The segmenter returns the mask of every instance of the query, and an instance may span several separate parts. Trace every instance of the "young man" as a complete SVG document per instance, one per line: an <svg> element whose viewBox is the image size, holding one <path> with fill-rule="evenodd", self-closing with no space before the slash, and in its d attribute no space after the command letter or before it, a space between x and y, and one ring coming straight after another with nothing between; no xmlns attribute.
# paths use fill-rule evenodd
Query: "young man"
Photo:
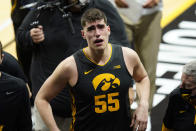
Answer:
<svg viewBox="0 0 196 131"><path fill-rule="evenodd" d="M24 81L23 80L7 74L5 73L0 69L0 131L32 131L31 111L30 105L29 94ZM2 63L3 56L2 53L2 45L0 42L0 66Z"/></svg>
<svg viewBox="0 0 196 131"><path fill-rule="evenodd" d="M163 122L162 131L196 131L196 85L196 60L195 60L186 64L183 68L181 79L182 83L181 87L176 89L170 94L168 106L164 117Z"/></svg>
<svg viewBox="0 0 196 131"><path fill-rule="evenodd" d="M106 14L108 19L108 23L112 28L110 37L110 41L114 44L119 44L124 46L128 46L130 45L127 38L123 22L119 15L117 11L109 1L105 0L82 0L82 4L77 0L40 0L37 4L35 8L30 11L19 28L17 34L17 40L20 47L24 50L32 50L32 57L30 73L32 92L32 98L34 99L44 82L52 73L60 62L74 53L78 50L87 46L86 41L82 37L80 32L82 28L80 24L80 20L82 15L87 9L92 8L97 8L101 10ZM59 126L61 130L66 130L66 125L63 123L71 122L71 97L69 94L68 88L65 88L50 102L54 116L56 121L60 121ZM33 113L35 117L35 130L47 130L45 125L36 109L35 107ZM38 26L33 24L38 23Z"/></svg>
<svg viewBox="0 0 196 131"><path fill-rule="evenodd" d="M70 90L72 97L72 112L73 118L71 130L77 131L81 130L90 131L117 131L121 130L126 131L130 131L132 126L134 129L145 130L147 125L149 90L149 80L146 72L138 56L132 49L111 44L108 44L110 33L110 28L107 24L107 20L105 14L101 11L92 7L84 13L81 19L81 24L83 28L82 33L83 38L87 40L88 46L62 61L57 67L53 73L45 82L36 96L35 103L41 116L50 130L53 131L59 131L54 119L49 102L64 88L66 84L71 85ZM128 92L129 88L132 88L133 82L133 78L136 82L140 102L136 111L133 115L132 122L130 116L130 109Z"/></svg>

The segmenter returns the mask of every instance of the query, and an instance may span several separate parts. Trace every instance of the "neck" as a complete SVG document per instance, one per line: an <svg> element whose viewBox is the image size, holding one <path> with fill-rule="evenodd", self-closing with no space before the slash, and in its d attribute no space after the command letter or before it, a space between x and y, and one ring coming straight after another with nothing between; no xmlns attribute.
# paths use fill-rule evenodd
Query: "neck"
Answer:
<svg viewBox="0 0 196 131"><path fill-rule="evenodd" d="M106 47L104 50L93 50L88 47L87 49L86 47L86 51L85 51L88 57L97 64L102 65L103 65L107 62L110 57L111 53L111 47L108 43Z"/></svg>

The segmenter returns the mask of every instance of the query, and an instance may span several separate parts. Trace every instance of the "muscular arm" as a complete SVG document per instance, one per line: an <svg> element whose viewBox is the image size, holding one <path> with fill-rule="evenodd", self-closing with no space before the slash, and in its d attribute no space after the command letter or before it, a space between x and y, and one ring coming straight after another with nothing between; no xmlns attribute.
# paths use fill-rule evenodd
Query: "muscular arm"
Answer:
<svg viewBox="0 0 196 131"><path fill-rule="evenodd" d="M40 114L42 118L48 127L51 131L57 131L59 130L57 126L53 116L51 107L49 103L53 97L54 98L65 86L65 85L69 83L72 86L76 83L77 79L77 69L73 56L69 57L59 64L55 70L52 74L44 83L40 89L36 97L35 102L35 103Z"/></svg>
<svg viewBox="0 0 196 131"><path fill-rule="evenodd" d="M123 48L123 53L126 65L129 72L133 77L136 83L136 91L139 98L139 102L138 107L135 112L133 116L132 122L131 126L134 126L134 131L138 127L139 130L145 130L147 126L148 112L149 104L148 99L149 101L150 88L150 84L149 79L147 73L144 68L137 54L131 49L127 48Z"/></svg>
<svg viewBox="0 0 196 131"><path fill-rule="evenodd" d="M135 79L136 83L136 90L139 100L138 107L135 112L133 116L132 123L132 127L134 123L134 130L136 130L138 126L139 131L140 130L145 130L147 127L148 113L149 103L150 85L149 79L145 70L139 59L138 62L138 63L134 69L133 74L133 78Z"/></svg>

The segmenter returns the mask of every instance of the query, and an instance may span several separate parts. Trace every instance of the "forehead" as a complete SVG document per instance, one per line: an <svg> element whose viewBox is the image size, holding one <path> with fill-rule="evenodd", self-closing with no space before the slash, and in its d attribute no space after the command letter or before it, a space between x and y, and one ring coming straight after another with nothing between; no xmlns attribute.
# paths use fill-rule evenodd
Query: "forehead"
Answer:
<svg viewBox="0 0 196 131"><path fill-rule="evenodd" d="M88 28L89 27L98 25L103 24L105 24L104 19L100 19L102 20L97 20L93 22L86 22L86 26L83 28Z"/></svg>

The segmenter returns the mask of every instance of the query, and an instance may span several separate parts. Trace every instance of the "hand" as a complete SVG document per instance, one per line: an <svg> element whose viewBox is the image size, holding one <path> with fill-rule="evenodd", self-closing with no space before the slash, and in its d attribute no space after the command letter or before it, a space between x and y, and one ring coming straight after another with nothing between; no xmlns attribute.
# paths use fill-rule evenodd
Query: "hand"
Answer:
<svg viewBox="0 0 196 131"><path fill-rule="evenodd" d="M135 93L132 87L130 87L129 90L129 99L130 105L134 102L135 94Z"/></svg>
<svg viewBox="0 0 196 131"><path fill-rule="evenodd" d="M117 7L122 8L128 8L129 7L126 1L127 0L115 0L115 2L117 6Z"/></svg>
<svg viewBox="0 0 196 131"><path fill-rule="evenodd" d="M145 131L147 127L148 113L148 106L146 105L139 105L139 106L133 114L133 116L132 121L130 126L133 127L133 131Z"/></svg>
<svg viewBox="0 0 196 131"><path fill-rule="evenodd" d="M45 37L44 36L43 30L43 26L40 25L36 28L32 28L30 31L30 35L34 43L38 44L39 43L43 41L44 41Z"/></svg>
<svg viewBox="0 0 196 131"><path fill-rule="evenodd" d="M155 6L159 3L159 0L147 0L147 1L143 6L143 8L151 8Z"/></svg>

